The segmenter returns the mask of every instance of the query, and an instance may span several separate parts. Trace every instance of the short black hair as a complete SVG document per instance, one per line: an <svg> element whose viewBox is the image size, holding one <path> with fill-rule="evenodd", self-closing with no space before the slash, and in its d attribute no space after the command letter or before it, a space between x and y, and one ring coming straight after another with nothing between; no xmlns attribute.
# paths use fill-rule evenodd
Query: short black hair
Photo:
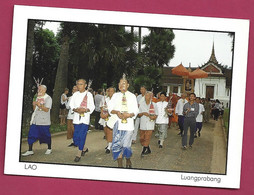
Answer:
<svg viewBox="0 0 254 195"><path fill-rule="evenodd" d="M194 95L196 98L196 94L192 92L192 93L189 94L189 96Z"/></svg>

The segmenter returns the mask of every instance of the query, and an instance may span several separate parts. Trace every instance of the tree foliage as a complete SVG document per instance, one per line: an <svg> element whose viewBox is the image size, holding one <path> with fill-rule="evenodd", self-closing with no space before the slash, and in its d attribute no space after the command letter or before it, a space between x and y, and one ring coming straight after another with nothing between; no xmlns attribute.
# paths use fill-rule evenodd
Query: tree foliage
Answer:
<svg viewBox="0 0 254 195"><path fill-rule="evenodd" d="M145 85L149 89L153 89L156 93L161 89L161 85L160 78L161 80L162 70L163 66L167 65L174 56L175 48L172 42L175 36L172 30L170 29L154 28L150 28L150 34L149 34L143 38L143 44L145 45L142 51L143 61L144 62L143 69L140 69L136 77L135 82L135 90L138 91L141 85Z"/></svg>
<svg viewBox="0 0 254 195"><path fill-rule="evenodd" d="M159 89L160 85L160 80L163 66L167 65L174 55L175 48L172 44L174 36L172 29L150 28L150 34L144 37L142 44L141 27L138 34L134 33L133 26L130 32L126 30L125 26L116 25L100 24L81 23L63 22L56 37L51 30L43 29L44 22L39 22L35 25L34 32L34 38L32 74L35 78L44 78L43 84L47 85L49 94L53 96L52 119L55 124L58 120L60 97L65 87L72 88L77 79L81 78L93 80L92 88L96 90L104 86L114 86L116 87L124 72L130 80L130 91L138 91L141 85L145 85L148 88Z"/></svg>
<svg viewBox="0 0 254 195"><path fill-rule="evenodd" d="M36 83L34 81L33 77L41 80L43 77L43 82L48 88L47 92L51 95L53 94L53 88L54 84L57 65L59 57L59 53L60 49L58 42L53 32L47 29L42 29L45 22L34 20L28 20L28 29L26 61L25 76L24 95L23 106L24 110L23 117L23 124L25 125L29 124L30 119L32 111L32 101L37 89Z"/></svg>
<svg viewBox="0 0 254 195"><path fill-rule="evenodd" d="M55 77L58 63L60 50L60 46L53 32L47 29L44 29L39 26L36 25L35 30L34 36L35 36L34 46L33 61L33 77L42 79L43 77L43 82L47 87L47 93L49 93L52 97L53 93L53 89L55 81Z"/></svg>
<svg viewBox="0 0 254 195"><path fill-rule="evenodd" d="M171 29L155 28L150 28L150 34L144 37L143 42L145 46L143 50L143 52L148 59L147 61L150 65L162 68L164 65L168 65L169 61L174 57L175 48L172 42L175 36L172 30Z"/></svg>
<svg viewBox="0 0 254 195"><path fill-rule="evenodd" d="M93 80L92 88L97 89L101 87L103 82L110 86L116 84L115 81L120 79L124 71L128 75L132 75L132 69L134 69L138 62L137 60L137 53L130 49L137 38L132 34L126 31L125 30L124 26L113 25L93 24L84 24L80 23L76 25L75 34L72 38L70 48L70 64L72 71L72 78L69 79L75 82L75 79L80 78L90 79Z"/></svg>

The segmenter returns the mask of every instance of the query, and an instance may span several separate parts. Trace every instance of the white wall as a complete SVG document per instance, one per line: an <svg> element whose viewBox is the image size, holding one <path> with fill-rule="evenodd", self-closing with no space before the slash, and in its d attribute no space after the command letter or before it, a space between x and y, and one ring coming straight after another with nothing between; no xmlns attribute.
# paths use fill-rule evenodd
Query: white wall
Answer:
<svg viewBox="0 0 254 195"><path fill-rule="evenodd" d="M206 96L206 86L214 86L214 99L218 99L220 101L224 103L224 106L229 105L230 91L230 89L226 88L226 78L224 77L211 77L207 78L195 79L194 92L195 93L197 97L205 98ZM177 95L180 96L181 96L181 87L179 84L178 88L178 92ZM167 88L167 93L168 95L171 91L170 90L170 85L168 85ZM229 94L228 92L229 90Z"/></svg>
<svg viewBox="0 0 254 195"><path fill-rule="evenodd" d="M194 91L196 95L202 98L205 98L206 94L206 86L214 86L214 99L217 99L223 102L224 102L225 107L229 101L229 97L231 97L227 95L227 91L230 90L226 88L226 78L224 77L210 77L206 78L196 79L195 82Z"/></svg>

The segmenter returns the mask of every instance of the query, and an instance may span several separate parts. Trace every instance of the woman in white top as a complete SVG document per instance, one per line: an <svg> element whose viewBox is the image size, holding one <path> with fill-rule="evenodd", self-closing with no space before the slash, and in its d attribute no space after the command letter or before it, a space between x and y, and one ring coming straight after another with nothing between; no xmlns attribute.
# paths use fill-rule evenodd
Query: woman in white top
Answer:
<svg viewBox="0 0 254 195"><path fill-rule="evenodd" d="M66 107L68 100L67 94L69 93L69 89L67 88L65 88L64 92L61 96L60 111L60 116L59 114L60 120L60 125L65 125L66 123L66 115L67 117Z"/></svg>

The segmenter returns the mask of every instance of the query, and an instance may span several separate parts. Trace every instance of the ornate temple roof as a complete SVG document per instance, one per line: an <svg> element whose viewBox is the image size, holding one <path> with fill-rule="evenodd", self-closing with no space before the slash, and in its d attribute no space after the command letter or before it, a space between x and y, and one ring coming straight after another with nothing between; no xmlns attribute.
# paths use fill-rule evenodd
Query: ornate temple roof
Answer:
<svg viewBox="0 0 254 195"><path fill-rule="evenodd" d="M199 68L201 69L208 73L209 77L226 77L226 85L227 87L231 86L231 75L232 69L227 68L223 66L218 62L216 58L215 53L214 43L213 43L211 55L208 61ZM164 86L170 84L175 84L177 85L182 84L182 77L175 75L172 74L171 69L175 67L163 67L163 69L162 82ZM193 71L197 68L191 68L192 72Z"/></svg>
<svg viewBox="0 0 254 195"><path fill-rule="evenodd" d="M214 44L214 43L213 41L212 52L210 58L208 62L213 62L214 64L218 64L218 62L215 55Z"/></svg>

